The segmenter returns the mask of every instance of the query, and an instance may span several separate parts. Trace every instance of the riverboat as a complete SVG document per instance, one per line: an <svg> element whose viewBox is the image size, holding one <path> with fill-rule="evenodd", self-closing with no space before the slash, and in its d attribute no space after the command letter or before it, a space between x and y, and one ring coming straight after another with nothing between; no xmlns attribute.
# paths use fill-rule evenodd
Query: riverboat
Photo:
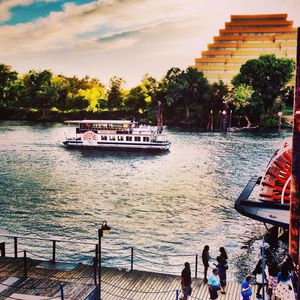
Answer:
<svg viewBox="0 0 300 300"><path fill-rule="evenodd" d="M64 123L71 124L77 124L75 136L71 137L67 137L63 144L72 148L86 148L109 149L146 150L157 150L161 151L165 150L169 150L171 144L166 135L162 133L162 127L157 127L142 125L138 125L138 122L127 120L68 120Z"/></svg>

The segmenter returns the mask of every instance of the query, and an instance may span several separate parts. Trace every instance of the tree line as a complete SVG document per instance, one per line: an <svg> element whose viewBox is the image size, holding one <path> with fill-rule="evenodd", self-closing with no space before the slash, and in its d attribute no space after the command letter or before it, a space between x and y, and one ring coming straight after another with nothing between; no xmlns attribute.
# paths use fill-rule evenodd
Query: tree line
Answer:
<svg viewBox="0 0 300 300"><path fill-rule="evenodd" d="M174 67L169 69L160 81L147 74L143 77L140 84L128 90L124 88L126 81L122 78L115 76L110 79L108 88L99 79L87 77L81 78L54 74L49 70L38 71L32 70L22 75L18 74L12 67L5 64L0 64L0 110L19 109L26 111L35 111L40 114L40 120L46 120L51 112L57 112L63 114L75 112L89 112L94 114L106 112L108 116L114 112L122 112L122 116L133 116L148 123L155 123L157 104L159 100L162 107L164 122L171 125L188 125L203 129L215 129L221 127L222 115L229 114L232 123L244 116L254 125L271 122L277 112L285 107L293 106L293 87L290 83L293 77L295 67L295 63L292 59L284 58L278 58L274 55L262 55L257 59L251 59L241 66L240 71L232 80L231 85L227 85L222 82L209 83L204 74L191 67L184 70Z"/></svg>

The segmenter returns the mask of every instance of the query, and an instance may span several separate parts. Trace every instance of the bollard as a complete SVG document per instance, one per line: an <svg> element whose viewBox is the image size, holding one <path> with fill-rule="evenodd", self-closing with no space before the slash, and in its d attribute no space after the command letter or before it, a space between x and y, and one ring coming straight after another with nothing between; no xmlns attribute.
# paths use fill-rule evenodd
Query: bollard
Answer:
<svg viewBox="0 0 300 300"><path fill-rule="evenodd" d="M179 300L179 290L176 290L176 300Z"/></svg>
<svg viewBox="0 0 300 300"><path fill-rule="evenodd" d="M196 255L195 268L195 279L197 279L198 267L198 255Z"/></svg>
<svg viewBox="0 0 300 300"><path fill-rule="evenodd" d="M64 300L64 291L63 287L64 287L63 283L60 283L61 299L62 300Z"/></svg>
<svg viewBox="0 0 300 300"><path fill-rule="evenodd" d="M24 277L26 280L27 276L27 257L25 249L24 251Z"/></svg>
<svg viewBox="0 0 300 300"><path fill-rule="evenodd" d="M133 271L133 255L134 255L133 251L133 247L131 247L131 271Z"/></svg>

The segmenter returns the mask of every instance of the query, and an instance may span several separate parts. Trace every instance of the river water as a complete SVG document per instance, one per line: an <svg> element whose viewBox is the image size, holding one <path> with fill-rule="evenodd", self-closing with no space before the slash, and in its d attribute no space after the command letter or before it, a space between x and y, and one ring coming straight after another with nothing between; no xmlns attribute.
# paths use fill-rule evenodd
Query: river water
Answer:
<svg viewBox="0 0 300 300"><path fill-rule="evenodd" d="M63 147L64 131L69 130L64 124L41 124L3 120L0 124L0 184L0 214L1 234L21 235L97 242L97 229L104 219L113 229L103 240L105 265L127 267L130 256L130 246L135 248L135 268L178 274L184 261L190 261L193 267L195 253L200 255L205 244L209 244L211 256L216 257L220 246L225 246L229 255L230 277L237 278L243 269L251 269L258 254L259 243L265 230L263 225L240 215L233 208L234 202L251 176L262 174L272 154L292 134L283 132L279 135L275 133L256 134L250 133L205 133L168 130L167 133L172 143L170 151L162 154L123 152L70 150ZM94 245L68 245L61 243L58 247L58 258L87 259L93 255ZM20 240L19 249L26 249L34 256L47 256L48 249L40 250L41 241ZM176 256L185 254L190 256Z"/></svg>

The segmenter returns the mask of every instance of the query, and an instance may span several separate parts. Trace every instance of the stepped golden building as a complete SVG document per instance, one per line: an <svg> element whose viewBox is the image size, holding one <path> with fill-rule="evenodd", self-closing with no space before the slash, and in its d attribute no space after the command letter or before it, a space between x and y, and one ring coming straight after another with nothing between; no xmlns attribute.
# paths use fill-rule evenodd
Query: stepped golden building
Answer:
<svg viewBox="0 0 300 300"><path fill-rule="evenodd" d="M274 54L278 57L296 58L296 41L297 29L293 27L293 21L287 20L287 14L266 14L262 15L231 15L231 21L225 23L225 29L219 30L219 36L215 36L213 44L208 44L208 50L201 53L201 58L195 58L195 69L202 71L210 82L217 82L221 80L225 83L230 83L233 76L239 72L240 68L247 60L257 58L262 54Z"/></svg>

